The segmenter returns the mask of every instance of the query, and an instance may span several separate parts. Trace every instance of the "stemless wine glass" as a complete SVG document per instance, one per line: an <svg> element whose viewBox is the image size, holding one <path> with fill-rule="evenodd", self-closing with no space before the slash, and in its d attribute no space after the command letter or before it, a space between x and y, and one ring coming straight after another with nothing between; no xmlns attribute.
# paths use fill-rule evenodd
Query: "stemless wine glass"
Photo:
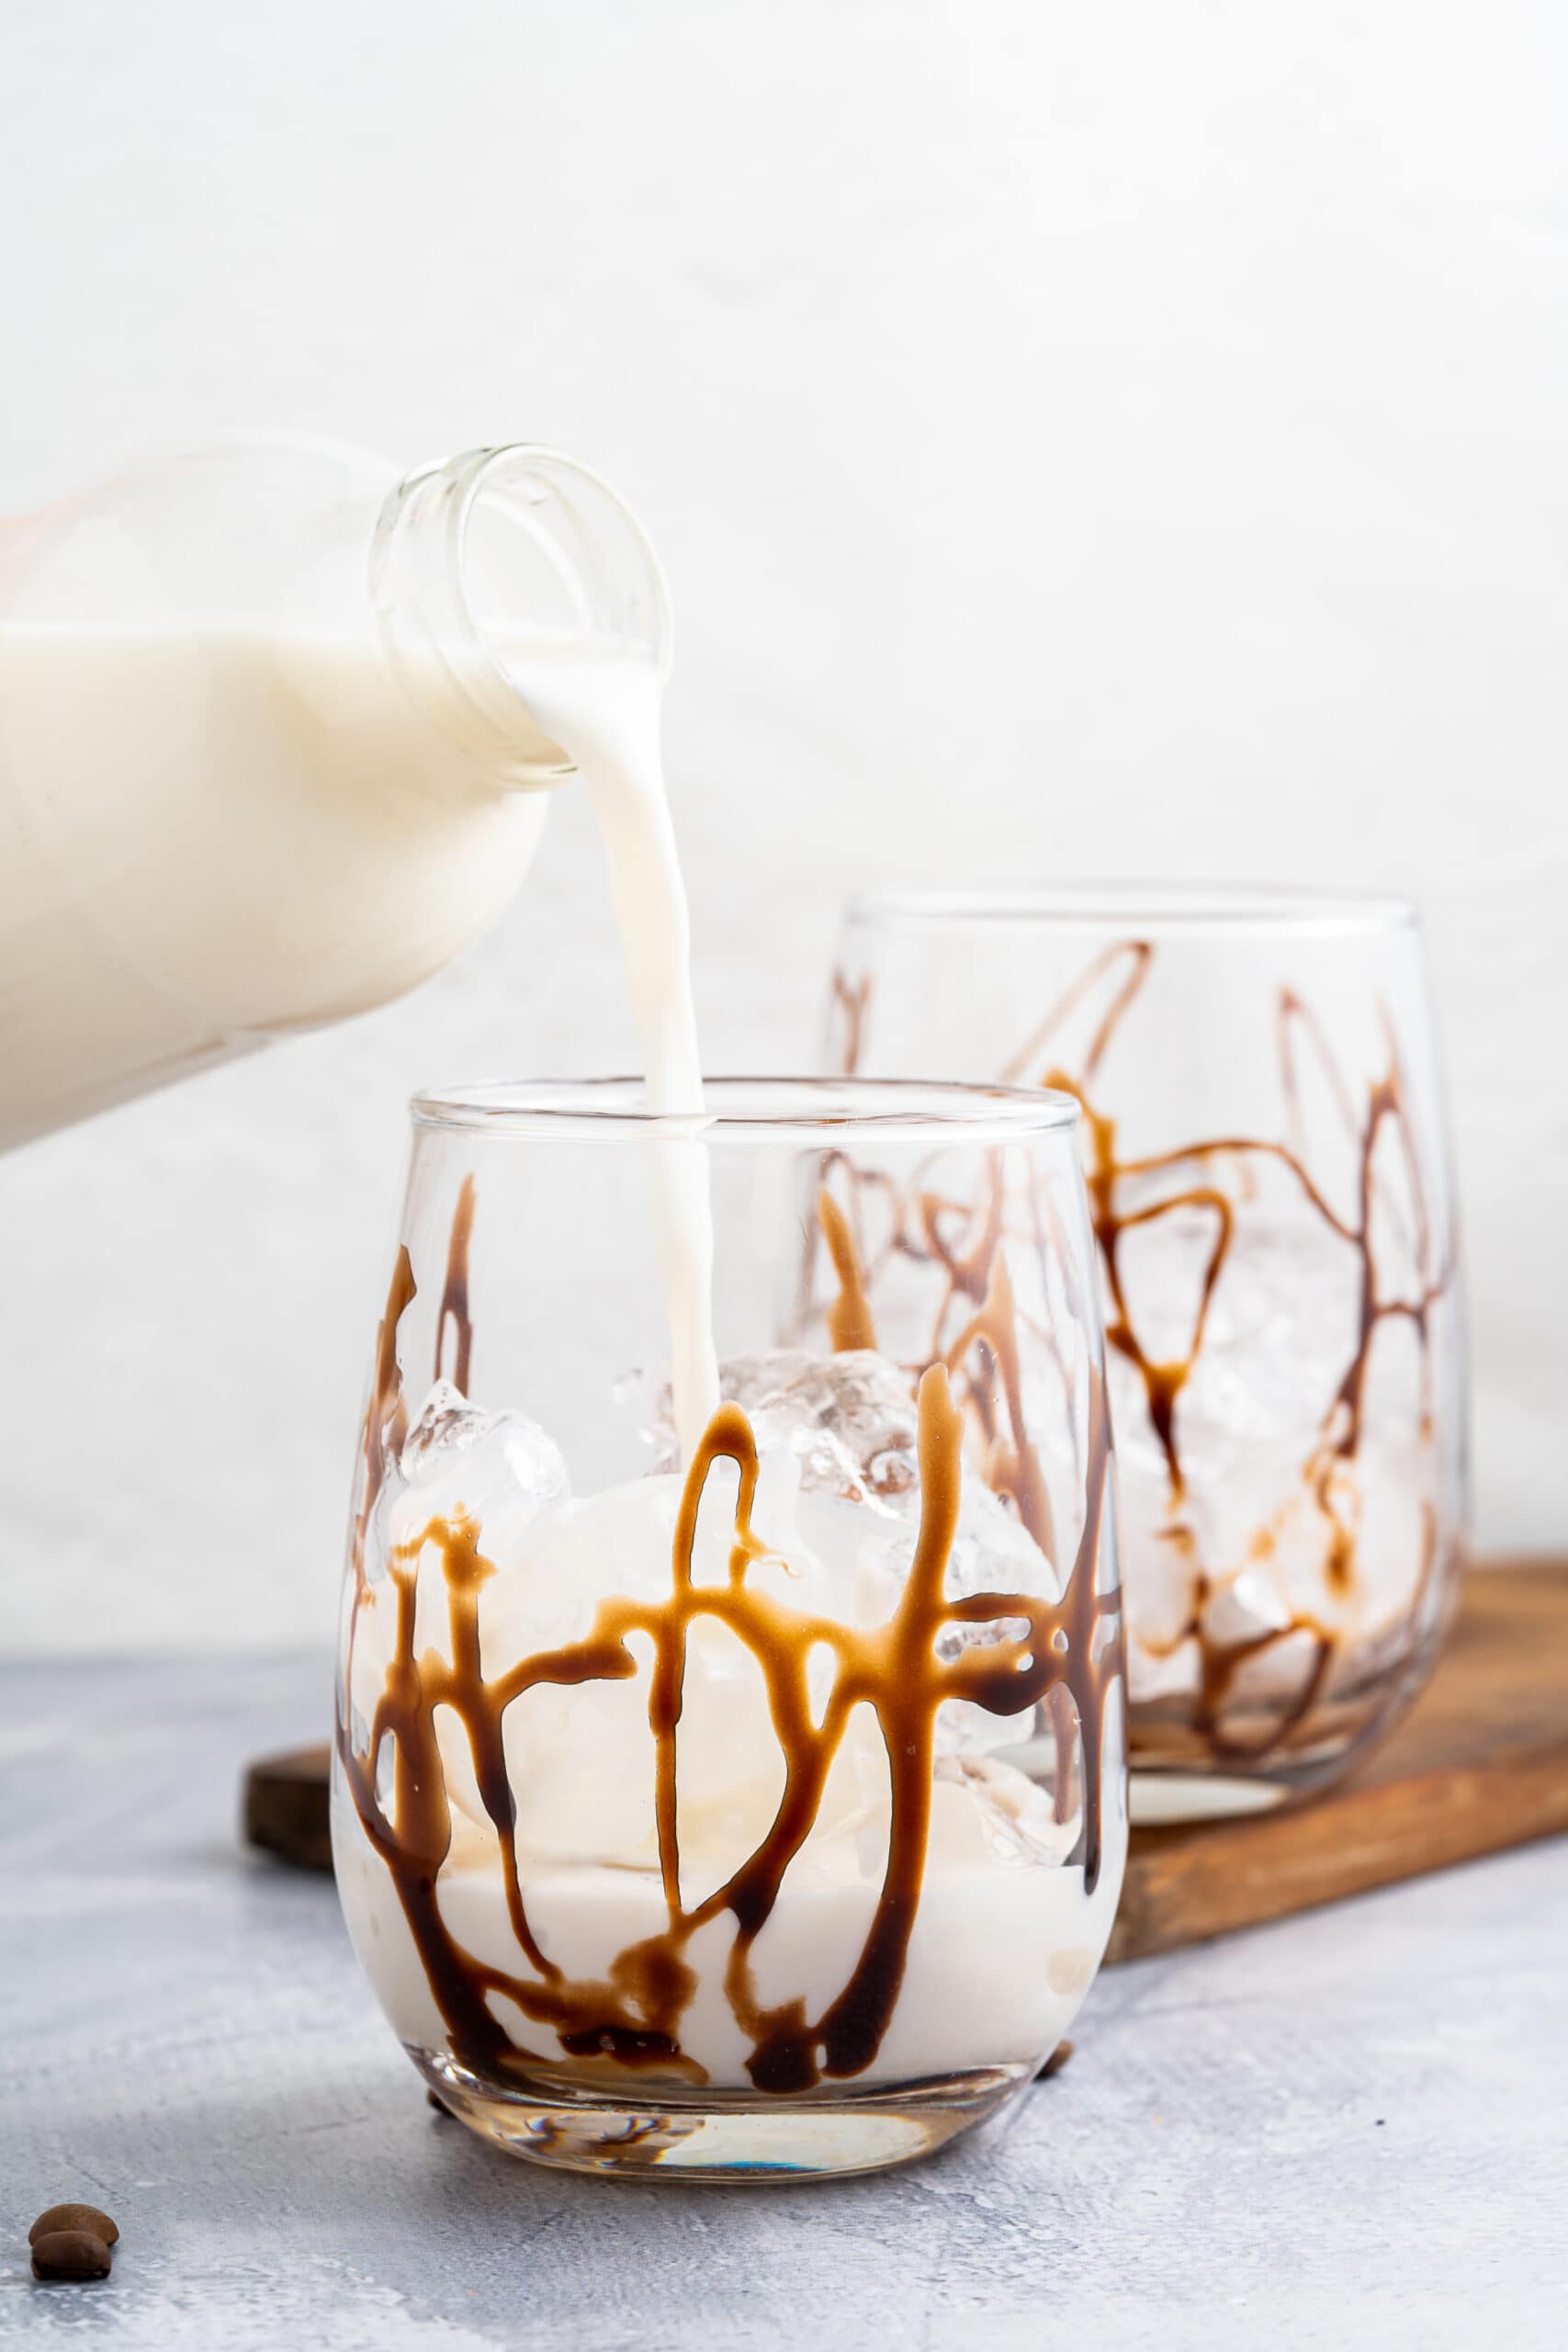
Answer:
<svg viewBox="0 0 1568 2352"><path fill-rule="evenodd" d="M829 1062L844 1070L997 1079L1066 1089L1080 1101L1090 1206L1100 1250L1125 1547L1133 1819L1153 1822L1250 1810L1323 1786L1393 1720L1428 1672L1458 1584L1465 1484L1465 1404L1456 1229L1424 964L1414 911L1403 902L1269 890L1080 887L1036 891L871 898L849 910L830 998Z"/></svg>
<svg viewBox="0 0 1568 2352"><path fill-rule="evenodd" d="M473 1087L418 1097L400 1242L374 1354L345 1577L333 1801L337 1883L357 1955L407 2052L453 2113L507 2150L579 2170L761 2177L863 2170L925 2154L1025 2086L1071 2022L1105 1951L1126 1847L1123 1679L1113 1487L1093 1251L1071 1099L1050 1091L818 1080L712 1082L705 1115L651 1115L633 1081ZM718 1363L668 1339L709 1295Z"/></svg>

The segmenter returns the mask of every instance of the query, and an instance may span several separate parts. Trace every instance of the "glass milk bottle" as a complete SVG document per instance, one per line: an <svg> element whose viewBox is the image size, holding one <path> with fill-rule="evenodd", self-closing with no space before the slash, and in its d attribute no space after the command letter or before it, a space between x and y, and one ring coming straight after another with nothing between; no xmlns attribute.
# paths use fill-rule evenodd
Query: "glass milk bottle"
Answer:
<svg viewBox="0 0 1568 2352"><path fill-rule="evenodd" d="M278 435L228 439L132 469L37 514L0 523L0 1149L26 1140L272 1038L372 1008L423 980L488 928L509 904L539 841L547 790L572 772L570 758L533 720L507 658L519 645L610 643L669 662L666 589L648 540L612 491L571 459L526 445L473 451L412 473L354 448Z"/></svg>

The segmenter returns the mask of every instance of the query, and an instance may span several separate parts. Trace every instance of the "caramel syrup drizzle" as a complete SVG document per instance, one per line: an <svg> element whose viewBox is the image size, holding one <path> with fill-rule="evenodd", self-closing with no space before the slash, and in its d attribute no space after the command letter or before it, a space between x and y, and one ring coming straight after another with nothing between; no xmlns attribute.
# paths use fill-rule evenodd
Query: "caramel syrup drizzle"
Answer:
<svg viewBox="0 0 1568 2352"><path fill-rule="evenodd" d="M469 1392L473 1329L469 1298L469 1258L476 1198L475 1178L468 1172L460 1185L450 1232L445 1284L437 1318L434 1376L441 1379L448 1325L454 1332L457 1346L451 1381L466 1397Z"/></svg>
<svg viewBox="0 0 1568 2352"><path fill-rule="evenodd" d="M1097 1589L1110 1441L1101 1384L1094 1391L1085 1526L1061 1600L994 1590L950 1599L943 1587L960 1507L964 1414L953 1398L949 1373L976 1346L999 1365L1011 1432L993 1444L990 1468L1035 1532L1050 1526L1043 1480L1021 1419L1010 1291L994 1240L981 1306L946 1361L927 1367L917 1390L920 1510L913 1564L892 1617L866 1631L804 1612L746 1582L749 1566L770 1550L751 1523L760 1465L753 1433L739 1407L720 1406L686 1474L673 1541L671 1593L657 1605L606 1598L586 1640L530 1657L487 1681L480 1662L479 1600L493 1571L473 1518L436 1519L391 1552L386 1568L396 1609L393 1651L362 1752L347 1719L338 1724L338 1761L367 1838L388 1867L456 2060L478 2075L559 2066L514 2042L492 2006L498 1997L555 2031L578 2079L626 2070L700 2083L704 2071L681 2049L680 2025L697 1986L686 1951L695 1932L728 1911L736 1924L723 1984L733 2015L752 2046L747 2068L759 2091L790 2094L863 2072L878 2052L898 1999L925 1871L938 1709L962 1700L1010 1718L1046 1703L1060 1739L1066 1692L1083 1733L1083 1872L1090 1892L1101 1869L1104 1713L1120 1671L1118 1596ZM569 1980L535 1934L521 1879L502 1727L507 1708L531 1688L635 1679L634 1634L652 1642L649 1713L655 1747L655 1815L666 1928L617 1954L603 1981ZM891 1801L888 1860L871 1925L852 1976L819 2016L808 2018L803 1998L768 2007L758 1996L750 1958L791 1863L809 1837L852 1710L871 1707L887 1756ZM764 1839L721 1887L692 1907L682 1901L678 1823L678 1733L688 1631L703 1616L725 1624L758 1662L785 1768L784 1792ZM482 1963L456 1941L441 1915L436 1886L454 1833L434 1724L444 1707L462 1724L485 1813L498 1844L511 1927L530 1975ZM352 1546L356 1610L375 1602L365 1575L366 1534L395 1432L406 1427L394 1342L415 1287L406 1250L400 1250L382 1322L364 1442L365 1493ZM710 1471L720 1459L735 1463L739 1483L725 1584L698 1585L692 1572L699 1514ZM833 1326L838 1348L875 1344L863 1274L846 1227L828 1200L820 1219L841 1281ZM474 1206L471 1179L458 1200L437 1335L437 1373L449 1316L457 1326L460 1363L471 1341L466 1272ZM450 1658L414 1648L419 1564L428 1546L439 1554L446 1595ZM939 1657L937 1637L953 1625L1024 1627ZM818 1723L807 1681L814 1651L831 1657L834 1677ZM395 1758L389 1815L377 1798L377 1764L389 1739Z"/></svg>
<svg viewBox="0 0 1568 2352"><path fill-rule="evenodd" d="M818 1191L817 1216L839 1283L839 1294L827 1309L827 1324L834 1352L876 1348L875 1328L857 1248L843 1213L825 1185Z"/></svg>
<svg viewBox="0 0 1568 2352"><path fill-rule="evenodd" d="M843 1075L852 1076L858 1073L863 1045L865 1017L869 1004L872 982L869 974L852 984L841 968L835 968L831 978L832 1002L835 1010L841 1016L843 1039L841 1063Z"/></svg>
<svg viewBox="0 0 1568 2352"><path fill-rule="evenodd" d="M1193 1725L1216 1754L1256 1761L1290 1738L1310 1715L1328 1680L1339 1637L1312 1615L1298 1611L1287 1626L1227 1645L1206 1634L1201 1619L1211 1583L1181 1510L1187 1489L1177 1430L1176 1405L1200 1358L1213 1295L1235 1236L1235 1204L1217 1180L1181 1184L1178 1171L1222 1159L1276 1162L1289 1172L1313 1212L1359 1259L1357 1337L1346 1370L1327 1407L1302 1476L1325 1524L1325 1576L1331 1588L1348 1595L1356 1578L1356 1532L1343 1516L1336 1472L1358 1453L1363 1427L1366 1383L1374 1337L1383 1323L1403 1319L1413 1326L1420 1350L1424 1430L1430 1431L1430 1315L1455 1278L1456 1244L1438 1262L1400 1057L1385 1016L1388 1061L1360 1116L1319 1020L1299 994L1280 989L1277 1029L1289 1141L1225 1135L1138 1159L1118 1156L1116 1120L1097 1108L1093 1094L1102 1062L1148 979L1155 951L1147 940L1112 942L1070 983L1000 1073L1002 1083L1026 1083L1067 1017L1109 978L1114 985L1075 1073L1048 1063L1036 1082L1066 1092L1079 1103L1088 1148L1087 1190L1107 1289L1106 1341L1134 1368L1167 1470L1171 1521L1166 1534L1192 1569L1190 1604L1185 1623L1154 1655L1166 1656L1189 1638L1199 1645L1201 1680ZM1153 1359L1140 1336L1127 1294L1121 1246L1126 1234L1190 1209L1213 1219L1190 1343L1177 1359ZM1358 1155L1354 1220L1335 1210L1306 1165L1297 1037L1311 1046ZM1299 1632L1314 1642L1312 1661L1296 1696L1258 1739L1241 1739L1223 1721L1235 1677L1248 1661ZM1383 1292L1371 1238L1374 1205L1392 1206L1376 1173L1377 1149L1386 1126L1396 1137L1408 1187L1414 1229L1408 1236L1420 1285L1412 1298ZM952 1295L966 1284L965 1262L939 1227L943 1212L981 1227L982 1243L1000 1215L995 1183L979 1209L918 1192L896 1210L894 1235L884 1254L927 1255L945 1268ZM870 1002L870 975L852 985L842 973L834 976L833 1003L852 1018L843 1049L861 1060ZM1413 1620L1418 1623L1439 1551L1436 1516L1427 1506ZM1124 1183L1173 1177L1179 1188L1129 1211L1119 1204ZM1274 1539L1267 1527L1254 1539L1254 1555L1265 1557Z"/></svg>

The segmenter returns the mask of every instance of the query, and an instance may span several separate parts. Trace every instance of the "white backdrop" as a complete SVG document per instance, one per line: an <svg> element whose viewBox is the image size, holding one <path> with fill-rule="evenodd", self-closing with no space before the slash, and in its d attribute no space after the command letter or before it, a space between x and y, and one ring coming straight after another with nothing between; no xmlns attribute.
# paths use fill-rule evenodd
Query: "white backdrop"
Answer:
<svg viewBox="0 0 1568 2352"><path fill-rule="evenodd" d="M1469 1227L1481 1540L1495 1548L1568 1539L1568 1069L1565 1065L1568 477L1564 140L1568 21L1551 0L1069 4L1058 0L8 0L0 14L0 508L32 505L142 445L237 421L314 428L415 459L494 437L549 437L604 469L640 507L665 556L682 621L669 749L697 924L697 987L711 1066L786 1066L810 1048L839 897L852 884L1005 874L1283 876L1412 889L1426 906L1439 990ZM400 1184L402 1097L430 1075L626 1065L631 1044L586 811L564 793L525 895L504 929L417 998L0 1161L0 1643L37 1647L299 1641L332 1623L354 1427Z"/></svg>

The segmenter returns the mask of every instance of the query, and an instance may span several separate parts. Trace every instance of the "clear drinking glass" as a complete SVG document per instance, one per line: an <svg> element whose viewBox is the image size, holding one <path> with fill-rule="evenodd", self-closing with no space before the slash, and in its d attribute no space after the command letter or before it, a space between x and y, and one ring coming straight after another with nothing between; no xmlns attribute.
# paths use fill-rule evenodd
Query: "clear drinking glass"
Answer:
<svg viewBox="0 0 1568 2352"><path fill-rule="evenodd" d="M634 1082L487 1086L419 1097L400 1248L375 1350L345 1576L333 1796L336 1878L355 1949L396 2032L440 2099L480 2135L542 2162L596 2171L779 2176L867 2169L924 2154L1011 2098L1071 2024L1106 1948L1126 1846L1123 1684L1113 1489L1092 1249L1071 1100L1043 1091L819 1080L712 1082L705 1116L648 1114ZM711 1217L712 1314L723 1388L682 1466L668 1373L671 1271Z"/></svg>
<svg viewBox="0 0 1568 2352"><path fill-rule="evenodd" d="M1403 902L1275 891L1081 887L1036 891L873 898L850 909L832 984L828 1058L836 1069L1044 1083L1077 1096L1102 1281L1125 1548L1133 1819L1156 1822L1258 1808L1322 1786L1394 1719L1429 1670L1458 1584L1465 1498L1466 1416L1456 1221L1423 956L1414 911Z"/></svg>

